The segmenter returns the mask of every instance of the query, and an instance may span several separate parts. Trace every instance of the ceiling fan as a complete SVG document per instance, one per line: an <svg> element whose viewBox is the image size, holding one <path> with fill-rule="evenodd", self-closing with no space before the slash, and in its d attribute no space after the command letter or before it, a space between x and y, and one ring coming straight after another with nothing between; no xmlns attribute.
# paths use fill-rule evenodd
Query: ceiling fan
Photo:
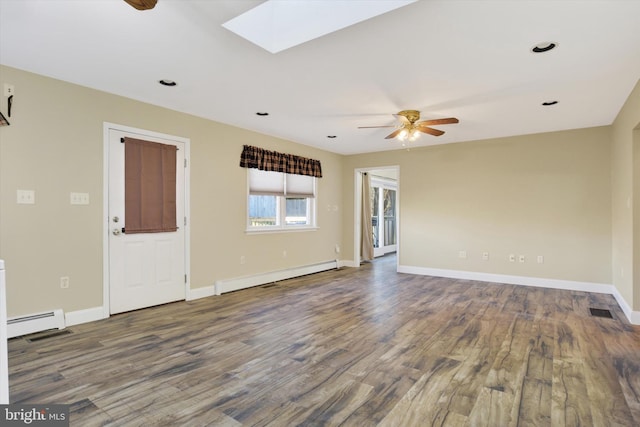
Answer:
<svg viewBox="0 0 640 427"><path fill-rule="evenodd" d="M416 110L405 110L393 115L400 121L399 125L381 126L366 126L358 127L359 129L368 128L397 128L393 132L384 138L389 139L397 138L403 141L406 139L412 141L416 139L420 132L436 136L444 135L444 131L429 127L435 125L452 124L459 123L458 118L449 118L437 119L418 121L420 117L420 112Z"/></svg>
<svg viewBox="0 0 640 427"><path fill-rule="evenodd" d="M123 0L127 3L133 7L138 10L149 10L154 8L157 2L157 0Z"/></svg>

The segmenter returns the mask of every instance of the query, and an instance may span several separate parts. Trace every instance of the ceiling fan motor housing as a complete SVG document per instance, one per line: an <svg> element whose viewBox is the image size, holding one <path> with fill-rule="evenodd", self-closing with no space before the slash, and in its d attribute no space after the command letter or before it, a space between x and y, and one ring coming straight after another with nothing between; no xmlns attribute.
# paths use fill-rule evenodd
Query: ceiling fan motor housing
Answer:
<svg viewBox="0 0 640 427"><path fill-rule="evenodd" d="M420 112L416 110L403 110L398 113L398 115L403 116L408 119L411 124L415 123L420 117Z"/></svg>

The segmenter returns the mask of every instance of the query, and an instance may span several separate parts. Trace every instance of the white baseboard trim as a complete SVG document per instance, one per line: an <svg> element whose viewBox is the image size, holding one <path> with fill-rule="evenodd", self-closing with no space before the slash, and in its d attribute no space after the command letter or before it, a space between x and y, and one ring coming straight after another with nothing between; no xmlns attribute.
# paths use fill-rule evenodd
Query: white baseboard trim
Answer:
<svg viewBox="0 0 640 427"><path fill-rule="evenodd" d="M588 282L573 281L475 272L398 265L397 272L402 273L498 283L590 292L612 294L632 325L640 325L640 311L633 311L627 302L613 285ZM341 267L360 267L349 260L337 260L323 263L256 275L248 277L218 281L215 285L192 289L187 296L187 301L217 295L223 293L309 274ZM104 310L102 306L64 313L65 323L67 327L99 320L110 317L104 315Z"/></svg>
<svg viewBox="0 0 640 427"><path fill-rule="evenodd" d="M622 296L617 289L614 287L613 295L626 316L629 320L629 322L635 325L640 325L640 311L633 311L627 302Z"/></svg>
<svg viewBox="0 0 640 427"><path fill-rule="evenodd" d="M186 301L189 301L207 297L214 296L216 295L216 289L214 284L209 286L201 287L188 290L186 297Z"/></svg>
<svg viewBox="0 0 640 427"><path fill-rule="evenodd" d="M65 320L66 326L71 326L104 319L110 316L104 316L104 309L101 305L100 307L96 307L74 311L65 313Z"/></svg>
<svg viewBox="0 0 640 427"><path fill-rule="evenodd" d="M614 289L613 285L596 283L532 277L506 275L500 274L452 270L420 267L416 267L400 265L397 272L404 273L459 279L483 281L487 282L529 286L581 291L612 294Z"/></svg>
<svg viewBox="0 0 640 427"><path fill-rule="evenodd" d="M353 267L351 268L359 267L360 265L355 263L353 260L338 260L338 268L345 267Z"/></svg>
<svg viewBox="0 0 640 427"><path fill-rule="evenodd" d="M453 270L409 266L403 265L398 265L398 272L403 273L459 279L480 281L496 283L519 285L588 292L611 294L616 300L631 324L640 325L640 312L634 312L618 291L616 287L610 284L553 279L532 277L507 275L488 273Z"/></svg>
<svg viewBox="0 0 640 427"><path fill-rule="evenodd" d="M292 278L319 272L338 268L340 262L335 260L311 265L303 266L282 270L258 274L251 276L236 278L215 281L215 294L218 295L229 292Z"/></svg>

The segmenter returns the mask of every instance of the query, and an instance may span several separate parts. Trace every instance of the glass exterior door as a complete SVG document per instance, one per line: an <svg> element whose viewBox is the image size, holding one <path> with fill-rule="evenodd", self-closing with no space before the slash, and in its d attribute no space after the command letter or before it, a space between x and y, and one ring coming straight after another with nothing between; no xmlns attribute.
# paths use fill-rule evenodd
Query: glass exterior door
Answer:
<svg viewBox="0 0 640 427"><path fill-rule="evenodd" d="M396 242L397 238L396 233L397 228L396 225L396 183L372 179L371 194L372 217L374 256L381 256L387 253L396 252Z"/></svg>

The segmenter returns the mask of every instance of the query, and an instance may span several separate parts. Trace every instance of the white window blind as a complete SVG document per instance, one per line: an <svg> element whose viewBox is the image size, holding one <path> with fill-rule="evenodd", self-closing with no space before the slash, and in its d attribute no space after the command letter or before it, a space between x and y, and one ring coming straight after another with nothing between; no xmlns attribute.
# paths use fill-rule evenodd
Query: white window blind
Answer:
<svg viewBox="0 0 640 427"><path fill-rule="evenodd" d="M286 196L291 197L298 197L311 198L315 196L314 187L314 177L310 176L300 175L286 174Z"/></svg>
<svg viewBox="0 0 640 427"><path fill-rule="evenodd" d="M278 172L264 171L257 169L249 168L249 193L252 195L267 195L284 196L285 194L284 173Z"/></svg>
<svg viewBox="0 0 640 427"><path fill-rule="evenodd" d="M249 194L254 195L270 195L290 197L298 197L311 198L315 197L315 191L314 187L315 181L314 177L301 175L287 174L281 172L265 171L257 169L249 168Z"/></svg>

